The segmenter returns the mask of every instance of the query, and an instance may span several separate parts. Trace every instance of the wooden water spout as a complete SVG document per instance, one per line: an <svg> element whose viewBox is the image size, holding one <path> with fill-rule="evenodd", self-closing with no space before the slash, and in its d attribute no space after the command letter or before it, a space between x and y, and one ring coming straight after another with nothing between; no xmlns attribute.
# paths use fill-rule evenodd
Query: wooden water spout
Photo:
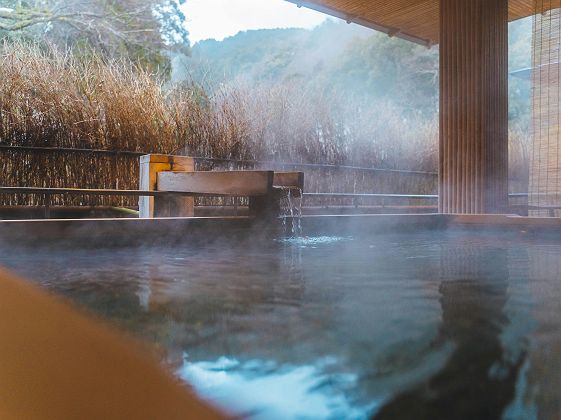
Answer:
<svg viewBox="0 0 561 420"><path fill-rule="evenodd" d="M249 214L254 217L261 218L273 218L278 216L280 207L279 203L283 191L290 190L296 195L300 195L304 187L304 174L300 172L276 172L264 170L240 171L194 171L194 158L188 157L157 155L148 155L141 158L140 184L142 190L151 191L188 194L188 197L177 196L163 197L142 197L139 204L141 218L165 217L194 217L194 196L249 197Z"/></svg>

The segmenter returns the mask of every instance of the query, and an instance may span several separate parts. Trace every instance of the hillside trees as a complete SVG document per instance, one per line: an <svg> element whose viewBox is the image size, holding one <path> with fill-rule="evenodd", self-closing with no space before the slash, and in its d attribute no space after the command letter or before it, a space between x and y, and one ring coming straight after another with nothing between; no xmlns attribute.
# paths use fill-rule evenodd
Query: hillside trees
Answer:
<svg viewBox="0 0 561 420"><path fill-rule="evenodd" d="M275 29L242 32L221 42L210 40L199 42L193 46L192 57L179 62L174 75L178 78L185 77L212 85L245 83L250 85L287 83L300 85L320 91L329 91L347 98L353 106L365 110L374 105L386 104L406 118L419 117L429 120L435 118L438 112L439 70L438 46L431 49L356 26L329 20L312 30L296 29ZM512 71L531 66L532 18L512 22L509 26L509 67ZM530 81L512 77L509 81L510 109L510 121L514 127L527 130L530 118Z"/></svg>
<svg viewBox="0 0 561 420"><path fill-rule="evenodd" d="M438 48L431 49L378 33L368 29L329 20L311 31L302 29L275 29L244 32L220 42L210 40L197 43L193 48L192 58L181 64L196 81L234 83L241 82L274 84L286 82L344 95L355 104L359 103L366 107L373 103L389 104L409 116L413 114L432 119L437 111L438 91Z"/></svg>
<svg viewBox="0 0 561 420"><path fill-rule="evenodd" d="M19 38L43 41L64 47L72 47L76 52L85 53L92 51L111 58L127 58L149 70L165 74L169 71L169 61L166 52L172 50L189 51L188 33L184 26L185 17L178 6L186 0L4 0L0 0L0 36L7 38Z"/></svg>

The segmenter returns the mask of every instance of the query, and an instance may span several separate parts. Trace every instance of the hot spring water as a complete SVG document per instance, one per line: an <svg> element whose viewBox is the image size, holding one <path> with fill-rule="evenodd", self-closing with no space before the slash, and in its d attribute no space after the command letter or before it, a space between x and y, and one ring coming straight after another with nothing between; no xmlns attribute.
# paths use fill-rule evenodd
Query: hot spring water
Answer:
<svg viewBox="0 0 561 420"><path fill-rule="evenodd" d="M367 237L299 237L235 246L218 243L201 248L191 247L95 250L1 250L0 263L153 344L162 355L162 362L196 389L201 396L251 418L397 418L554 418L561 410L561 317L558 306L561 301L561 246L556 238L535 239L499 233L418 232ZM294 233L301 229L295 217ZM294 204L293 195L286 199Z"/></svg>

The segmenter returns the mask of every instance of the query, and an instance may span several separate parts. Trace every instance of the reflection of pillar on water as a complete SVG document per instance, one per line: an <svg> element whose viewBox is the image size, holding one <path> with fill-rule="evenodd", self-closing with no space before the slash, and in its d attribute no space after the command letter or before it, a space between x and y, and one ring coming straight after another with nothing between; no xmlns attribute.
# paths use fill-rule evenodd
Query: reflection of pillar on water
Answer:
<svg viewBox="0 0 561 420"><path fill-rule="evenodd" d="M143 311L148 312L150 308L150 303L152 295L152 291L151 278L153 276L143 276L140 281L138 289L136 292L136 296L138 297L139 305Z"/></svg>
<svg viewBox="0 0 561 420"><path fill-rule="evenodd" d="M170 302L173 298L174 293L170 289L170 285L171 279L165 279L160 272L160 266L166 262L159 261L160 257L147 255L145 263L147 266L145 275L142 278L136 293L139 300L139 304L144 311L148 312L154 308L154 306L164 305ZM180 286L185 290L185 285L184 284ZM186 292L183 289L183 294Z"/></svg>
<svg viewBox="0 0 561 420"><path fill-rule="evenodd" d="M558 418L561 411L561 334L560 328L561 308L561 254L558 246L543 246L535 245L528 248L529 268L529 282L534 303L532 314L537 323L533 338L533 345L529 353L530 366L529 373L530 399L536 403L538 418Z"/></svg>
<svg viewBox="0 0 561 420"><path fill-rule="evenodd" d="M501 335L509 322L503 310L508 297L507 292L509 275L506 250L478 247L468 250L463 245L456 249L446 247L442 248L441 269L441 287L442 323L436 345L448 341L454 345L454 349L444 367L425 382L399 395L381 409L376 418L424 418L428 419L447 418L455 419L474 418L500 418L504 410L514 397L520 362L508 363L501 341Z"/></svg>
<svg viewBox="0 0 561 420"><path fill-rule="evenodd" d="M292 294L294 299L302 300L305 291L304 270L302 256L303 251L302 247L297 244L294 245L288 245L283 247L282 267L286 272L285 279L284 279L287 284L288 291Z"/></svg>
<svg viewBox="0 0 561 420"><path fill-rule="evenodd" d="M256 351L262 348L271 347L270 342L286 342L295 341L294 325L287 321L287 315L300 316L299 309L305 293L302 268L302 251L299 246L290 244L280 249L273 247L269 255L265 250L203 250L197 253L187 252L184 257L147 253L144 257L142 277L138 283L136 294L139 308L151 315L144 318L151 326L150 334L157 335L157 341L177 356L188 350L190 354L203 353L217 357L227 354L243 353L240 349L248 347Z"/></svg>
<svg viewBox="0 0 561 420"><path fill-rule="evenodd" d="M297 245L283 245L282 253L278 254L278 249L273 249L269 256L235 253L218 262L214 255L187 257L184 263L171 262L157 255L146 255L145 260L146 269L136 291L139 305L146 311L169 310L173 312L173 308L187 304L195 305L200 298L226 303L237 302L245 308L273 301L301 301L304 293L302 256L302 249Z"/></svg>

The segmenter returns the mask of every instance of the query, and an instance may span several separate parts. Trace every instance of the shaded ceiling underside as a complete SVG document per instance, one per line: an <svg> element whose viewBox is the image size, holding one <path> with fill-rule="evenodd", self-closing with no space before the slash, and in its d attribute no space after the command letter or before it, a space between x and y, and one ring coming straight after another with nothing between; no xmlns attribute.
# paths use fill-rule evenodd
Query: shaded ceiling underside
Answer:
<svg viewBox="0 0 561 420"><path fill-rule="evenodd" d="M301 0L287 0L300 6L310 8L361 25L384 32L391 36L395 36L415 42L430 46L439 42L439 6L440 0ZM509 0L509 20L514 20L533 15L546 9L558 7L561 0Z"/></svg>

